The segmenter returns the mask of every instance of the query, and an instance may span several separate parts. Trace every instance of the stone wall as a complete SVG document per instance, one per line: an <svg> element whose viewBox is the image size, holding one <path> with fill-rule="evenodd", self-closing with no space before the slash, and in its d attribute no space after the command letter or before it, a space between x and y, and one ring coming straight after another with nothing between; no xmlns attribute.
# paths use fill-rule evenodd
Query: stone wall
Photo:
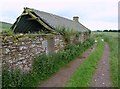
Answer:
<svg viewBox="0 0 120 89"><path fill-rule="evenodd" d="M62 48L63 48L65 44L61 35L53 35L55 36L51 35L18 35L20 36L16 35L17 36L13 35L15 36L3 36L2 39L2 48L0 48L2 51L2 61L3 65L6 64L10 66L11 68L15 68L18 67L24 70L29 70L31 67L32 59L37 55L43 53L47 53L47 54L52 51L58 52L57 51Z"/></svg>
<svg viewBox="0 0 120 89"><path fill-rule="evenodd" d="M62 49L67 45L65 41L64 40L63 36L61 35L45 34L47 35L32 34L28 35L27 33L26 35L20 34L15 34L17 35L7 36L2 36L1 35L0 40L2 40L2 45L1 43L0 49L2 52L1 57L2 55L2 64L5 65L7 64L9 67L15 69L13 68L19 67L21 69L26 71L30 69L31 68L32 60L34 57L40 54L44 53L49 54L47 53L56 52L60 50L58 49ZM72 37L72 39L70 43L83 42L84 40L84 36L82 35L81 34L78 38Z"/></svg>

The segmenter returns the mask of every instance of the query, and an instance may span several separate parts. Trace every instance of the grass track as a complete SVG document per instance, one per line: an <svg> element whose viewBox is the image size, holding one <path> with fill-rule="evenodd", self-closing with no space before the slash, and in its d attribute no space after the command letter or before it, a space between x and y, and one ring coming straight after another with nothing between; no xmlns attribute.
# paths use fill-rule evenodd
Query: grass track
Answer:
<svg viewBox="0 0 120 89"><path fill-rule="evenodd" d="M110 47L110 62L109 60L111 69L111 75L113 87L118 87L118 82L120 82L120 75L117 74L119 74L118 71L119 66L118 65L118 60L119 62L118 57L118 47L119 49L118 44L118 33L116 32L113 32L109 33L102 33L104 38L108 43Z"/></svg>
<svg viewBox="0 0 120 89"><path fill-rule="evenodd" d="M93 75L96 69L98 63L102 56L104 49L104 45L102 41L101 42L99 37L98 42L98 43L96 47L96 48L91 54L84 62L81 66L80 64L80 66L73 75L69 81L66 85L65 87L89 87L90 86L90 82Z"/></svg>

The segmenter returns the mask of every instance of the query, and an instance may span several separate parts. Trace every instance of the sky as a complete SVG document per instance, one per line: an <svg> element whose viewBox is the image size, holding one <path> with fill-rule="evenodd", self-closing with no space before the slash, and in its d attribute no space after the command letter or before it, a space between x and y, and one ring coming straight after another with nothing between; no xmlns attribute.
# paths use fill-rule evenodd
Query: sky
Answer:
<svg viewBox="0 0 120 89"><path fill-rule="evenodd" d="M42 11L47 12L64 17L72 20L73 18L73 16L79 16L79 22L81 23L88 28L92 30L103 30L118 29L118 1L120 0L1 0L0 7L0 21L8 22L13 24L16 20L17 17L23 12L23 8L26 7L33 8Z"/></svg>

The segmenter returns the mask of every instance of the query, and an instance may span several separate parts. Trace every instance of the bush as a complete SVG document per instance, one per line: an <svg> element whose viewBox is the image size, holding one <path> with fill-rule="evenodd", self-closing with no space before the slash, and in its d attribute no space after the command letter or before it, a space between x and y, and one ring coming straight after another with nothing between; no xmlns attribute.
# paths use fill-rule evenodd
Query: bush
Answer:
<svg viewBox="0 0 120 89"><path fill-rule="evenodd" d="M34 87L41 83L41 82L49 77L54 73L56 72L62 67L66 64L70 62L72 60L76 58L80 55L87 49L92 45L93 45L93 39L90 39L86 40L82 45L81 43L76 45L70 45L63 50L58 52L59 53L54 53L46 55L47 54L42 54L38 56L38 57L33 60L32 69L28 74L20 73L18 72L20 71L12 71L12 73L5 69L5 71L3 71L3 87Z"/></svg>

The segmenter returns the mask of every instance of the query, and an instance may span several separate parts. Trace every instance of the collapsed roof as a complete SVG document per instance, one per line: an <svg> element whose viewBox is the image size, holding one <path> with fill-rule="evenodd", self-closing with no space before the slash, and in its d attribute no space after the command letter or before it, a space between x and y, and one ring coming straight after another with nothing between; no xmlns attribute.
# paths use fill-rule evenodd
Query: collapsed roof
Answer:
<svg viewBox="0 0 120 89"><path fill-rule="evenodd" d="M11 29L16 33L25 33L29 32L44 31L48 32L52 31L56 31L56 28L64 27L66 29L70 29L75 31L84 32L89 32L91 31L79 22L67 19L67 18L62 17L48 13L41 11L36 10L34 9L28 8L24 8L24 10L22 14L17 18L16 22L12 25Z"/></svg>

